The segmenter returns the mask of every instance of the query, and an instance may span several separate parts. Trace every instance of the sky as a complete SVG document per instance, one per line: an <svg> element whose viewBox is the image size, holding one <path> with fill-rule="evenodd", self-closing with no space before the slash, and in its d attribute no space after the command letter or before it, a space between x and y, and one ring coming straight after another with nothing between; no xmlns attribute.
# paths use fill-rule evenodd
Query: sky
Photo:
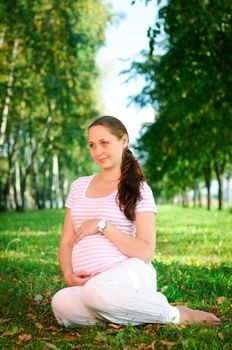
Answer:
<svg viewBox="0 0 232 350"><path fill-rule="evenodd" d="M149 26L154 24L157 11L154 0L150 2L145 7L145 1L141 0L137 0L135 4L131 6L131 0L110 0L105 2L112 4L114 12L124 13L125 18L119 21L117 25L110 26L106 31L106 42L105 46L101 48L97 57L97 63L102 73L101 80L101 98L103 103L104 109L101 114L105 114L114 116L120 119L125 125L128 131L131 145L139 135L139 131L143 122L149 122L154 120L154 112L152 108L148 107L141 109L137 106L133 105L128 106L128 96L135 95L141 90L144 85L144 81L142 77L125 84L126 76L118 76L121 71L130 67L130 62L139 58L139 53L144 49L148 49L149 45L149 41L147 37L147 31Z"/></svg>

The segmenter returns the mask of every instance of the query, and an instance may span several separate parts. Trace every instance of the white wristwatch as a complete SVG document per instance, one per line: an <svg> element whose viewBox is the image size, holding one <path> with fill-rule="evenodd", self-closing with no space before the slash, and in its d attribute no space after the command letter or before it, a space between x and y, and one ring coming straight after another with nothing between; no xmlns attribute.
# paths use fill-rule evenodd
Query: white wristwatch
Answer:
<svg viewBox="0 0 232 350"><path fill-rule="evenodd" d="M99 220L97 225L97 229L100 234L103 234L104 229L107 227L107 221L103 219Z"/></svg>

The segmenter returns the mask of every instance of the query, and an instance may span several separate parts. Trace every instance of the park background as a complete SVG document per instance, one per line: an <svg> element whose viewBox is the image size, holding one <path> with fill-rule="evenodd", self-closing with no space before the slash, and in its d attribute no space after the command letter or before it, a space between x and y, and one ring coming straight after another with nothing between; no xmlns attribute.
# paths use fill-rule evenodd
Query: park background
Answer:
<svg viewBox="0 0 232 350"><path fill-rule="evenodd" d="M1 1L0 2L0 198L0 242L1 254L0 277L0 333L0 349L167 349L231 349L231 273L232 195L231 191L232 163L231 71L232 57L231 0L205 0L134 1L72 0L17 0ZM77 177L97 171L89 156L85 130L93 118L103 114L115 115L125 123L131 136L130 144L142 165L147 179L154 192L159 211L157 226L157 248L153 262L158 271L158 286L173 304L177 302L214 312L222 319L222 327L215 329L192 327L150 325L138 327L110 325L106 328L79 329L74 331L58 328L50 309L50 300L55 291L64 286L57 260L57 252L64 215L64 203L71 184Z"/></svg>

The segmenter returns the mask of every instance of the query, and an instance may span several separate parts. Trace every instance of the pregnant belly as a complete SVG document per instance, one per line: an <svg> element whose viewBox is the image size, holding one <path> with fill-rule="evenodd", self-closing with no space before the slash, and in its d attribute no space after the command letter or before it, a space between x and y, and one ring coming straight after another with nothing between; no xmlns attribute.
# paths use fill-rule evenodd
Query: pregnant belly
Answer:
<svg viewBox="0 0 232 350"><path fill-rule="evenodd" d="M73 246L72 255L72 265L74 273L83 270L92 273L98 272L102 272L114 266L119 263L128 259L129 258L122 253L105 237L101 235L98 234L87 236Z"/></svg>

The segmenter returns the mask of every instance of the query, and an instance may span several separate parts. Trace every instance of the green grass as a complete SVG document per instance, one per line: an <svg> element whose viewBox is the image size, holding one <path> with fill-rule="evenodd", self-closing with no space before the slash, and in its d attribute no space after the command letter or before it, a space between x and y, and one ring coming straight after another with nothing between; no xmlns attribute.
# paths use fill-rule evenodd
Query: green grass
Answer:
<svg viewBox="0 0 232 350"><path fill-rule="evenodd" d="M231 299L231 269L232 213L228 210L221 212L216 211L208 212L203 209L189 209L167 206L160 206L157 221L157 247L154 261L158 274L158 284L159 290L163 291L171 303L181 303L192 307L215 312L222 320L222 325L217 328L201 326L189 327L170 325L118 326L112 325L66 329L58 326L51 311L50 303L52 295L59 289L64 286L57 261L57 253L64 215L64 210L30 211L23 213L0 213L0 249L1 253L0 268L0 349L113 349L135 349L139 350L148 349L220 349L229 350L232 346L231 338L232 332L231 320L232 316Z"/></svg>

